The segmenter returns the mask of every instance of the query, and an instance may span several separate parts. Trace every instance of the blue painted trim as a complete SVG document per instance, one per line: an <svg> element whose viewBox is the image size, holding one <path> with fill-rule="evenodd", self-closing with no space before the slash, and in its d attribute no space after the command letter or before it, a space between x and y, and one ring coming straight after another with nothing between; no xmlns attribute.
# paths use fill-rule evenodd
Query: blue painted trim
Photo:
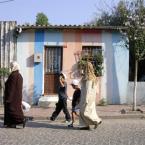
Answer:
<svg viewBox="0 0 145 145"><path fill-rule="evenodd" d="M47 45L52 46L50 45L55 46L62 46L63 42L63 33L61 32L57 32L53 31L55 32L45 31L45 40L44 40Z"/></svg>
<svg viewBox="0 0 145 145"><path fill-rule="evenodd" d="M34 61L34 90L33 103L36 104L38 103L38 100L42 94L42 88L43 72L43 61L39 63L35 63ZM44 31L42 30L37 30L35 33L35 41L34 52L34 56L37 53L41 53L43 56L44 42Z"/></svg>

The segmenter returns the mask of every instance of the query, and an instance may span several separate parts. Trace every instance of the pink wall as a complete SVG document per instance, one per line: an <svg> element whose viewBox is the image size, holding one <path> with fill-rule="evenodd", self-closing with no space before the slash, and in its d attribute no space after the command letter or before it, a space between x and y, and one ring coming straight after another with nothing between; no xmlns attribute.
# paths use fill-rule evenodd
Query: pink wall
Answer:
<svg viewBox="0 0 145 145"><path fill-rule="evenodd" d="M68 78L67 77L68 87L68 96L71 97L73 93L73 89L71 87L70 82L71 84L71 79L70 75L72 71L73 67L76 62L75 61L74 55L75 51L75 33L64 32L63 37L64 41L63 54L63 66L62 70L67 74Z"/></svg>
<svg viewBox="0 0 145 145"><path fill-rule="evenodd" d="M63 51L63 70L68 76L67 83L68 81L68 96L72 96L73 92L73 90L69 84L70 84L72 79L77 78L75 79L80 79L80 76L78 75L76 62L79 60L79 53L81 52L82 48L82 46L89 46L87 45L94 46L100 46L101 44L101 33L99 32L95 33L87 32L84 33L80 32L64 32L63 35L64 46ZM97 78L97 83L98 87L97 90L97 103L98 103L101 97L101 78Z"/></svg>

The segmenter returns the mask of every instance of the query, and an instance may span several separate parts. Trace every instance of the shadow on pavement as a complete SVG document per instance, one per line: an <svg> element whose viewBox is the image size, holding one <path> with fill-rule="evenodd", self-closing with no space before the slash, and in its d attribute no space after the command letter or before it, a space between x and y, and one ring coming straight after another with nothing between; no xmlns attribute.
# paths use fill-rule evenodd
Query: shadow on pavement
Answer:
<svg viewBox="0 0 145 145"><path fill-rule="evenodd" d="M42 121L42 122L37 121L39 122L35 121L31 121L33 122L28 122L26 125L26 127L37 128L44 128L59 129L65 129L69 130L67 129L71 130L69 129L74 130L78 130L78 128L77 127L71 128L67 127L67 124L59 123L61 122L57 122L53 123L55 122L52 123L48 121L49 122L44 121L46 122Z"/></svg>
<svg viewBox="0 0 145 145"><path fill-rule="evenodd" d="M45 121L28 121L26 124L26 128L46 128L57 129L61 129L65 130L63 129L70 130L78 130L78 128L77 127L71 128L67 127L67 124L58 122L51 122L47 121L49 122ZM4 128L3 126L3 122L1 119L0 121L0 128Z"/></svg>

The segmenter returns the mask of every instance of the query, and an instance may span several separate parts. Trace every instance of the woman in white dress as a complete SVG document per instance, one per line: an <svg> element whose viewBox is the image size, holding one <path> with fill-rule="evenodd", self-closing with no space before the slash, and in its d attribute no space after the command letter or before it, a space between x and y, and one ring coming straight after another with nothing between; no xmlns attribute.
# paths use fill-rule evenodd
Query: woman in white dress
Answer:
<svg viewBox="0 0 145 145"><path fill-rule="evenodd" d="M90 63L92 62L87 62L87 63L84 69L84 74L82 78L81 91L80 109L79 123L80 125L79 129L84 130L89 130L93 124L95 130L97 127L102 121L97 114L96 109L96 96L97 86L96 77L94 73L94 69L92 64Z"/></svg>

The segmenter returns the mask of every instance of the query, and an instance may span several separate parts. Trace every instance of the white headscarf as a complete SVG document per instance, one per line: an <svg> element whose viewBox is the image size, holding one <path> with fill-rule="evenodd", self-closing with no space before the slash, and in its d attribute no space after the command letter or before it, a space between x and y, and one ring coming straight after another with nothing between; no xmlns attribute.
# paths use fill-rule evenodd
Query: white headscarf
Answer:
<svg viewBox="0 0 145 145"><path fill-rule="evenodd" d="M10 63L10 67L12 72L14 71L18 71L16 70L20 71L20 67L18 63L15 61Z"/></svg>

